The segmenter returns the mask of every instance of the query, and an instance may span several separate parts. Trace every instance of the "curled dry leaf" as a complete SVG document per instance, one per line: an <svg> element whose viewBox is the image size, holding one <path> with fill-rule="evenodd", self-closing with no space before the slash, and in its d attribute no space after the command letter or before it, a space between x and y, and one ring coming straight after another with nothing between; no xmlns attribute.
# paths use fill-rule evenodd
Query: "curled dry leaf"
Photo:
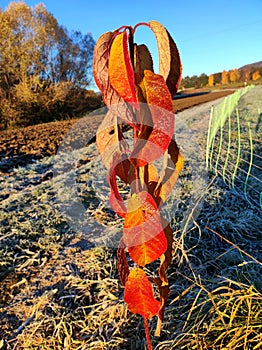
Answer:
<svg viewBox="0 0 262 350"><path fill-rule="evenodd" d="M174 41L169 33L163 25L156 21L150 21L148 24L154 33L156 38L157 43L159 52L159 74L163 76L167 84L169 90L172 96L174 96L178 88L178 86L182 76L182 66L180 57L179 52L176 45Z"/></svg>
<svg viewBox="0 0 262 350"><path fill-rule="evenodd" d="M113 159L115 153L129 152L129 148L127 143L124 137L121 129L118 124L117 116L110 111L108 111L105 116L102 122L98 128L96 134L96 144L102 160L108 170L112 165Z"/></svg>
<svg viewBox="0 0 262 350"><path fill-rule="evenodd" d="M135 73L135 81L137 86L139 85L142 80L144 76L144 72L145 70L149 70L153 72L153 61L150 53L149 50L146 45L142 44L143 45L135 45L134 49L135 55L134 59Z"/></svg>
<svg viewBox="0 0 262 350"><path fill-rule="evenodd" d="M170 71L166 80L166 83L172 96L174 96L178 90L179 84L182 78L182 65L180 57L179 52L175 43L168 31L167 32L169 40L170 49L171 57Z"/></svg>
<svg viewBox="0 0 262 350"><path fill-rule="evenodd" d="M114 32L107 32L103 34L102 34L97 41L96 45L94 49L93 62L93 73L95 81L103 96L107 93L108 89L110 89L110 84L108 72L108 66L110 47L112 39L114 35Z"/></svg>
<svg viewBox="0 0 262 350"><path fill-rule="evenodd" d="M172 190L184 165L184 161L179 149L174 139L172 139L166 152L165 163L163 167L162 172L155 190L154 194L157 199L156 201L159 206L167 200L168 196Z"/></svg>
<svg viewBox="0 0 262 350"><path fill-rule="evenodd" d="M158 47L159 57L159 73L166 81L169 74L171 65L171 56L169 46L169 40L167 32L164 26L160 23L156 21L153 20L148 23L149 26L152 30L156 38L157 43Z"/></svg>

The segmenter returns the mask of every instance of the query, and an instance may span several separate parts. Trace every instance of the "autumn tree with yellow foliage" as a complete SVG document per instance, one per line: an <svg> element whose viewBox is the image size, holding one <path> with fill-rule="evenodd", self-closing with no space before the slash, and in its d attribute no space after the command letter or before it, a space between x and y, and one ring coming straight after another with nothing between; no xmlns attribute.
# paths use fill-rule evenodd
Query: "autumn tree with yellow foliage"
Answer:
<svg viewBox="0 0 262 350"><path fill-rule="evenodd" d="M258 78L262 78L261 77L259 70L255 70L257 71L253 72L252 76L252 80L255 80L253 81L260 79Z"/></svg>
<svg viewBox="0 0 262 350"><path fill-rule="evenodd" d="M238 69L236 69L238 68L234 69L230 71L229 72L229 78L230 82L235 82L239 81L240 76L239 73Z"/></svg>
<svg viewBox="0 0 262 350"><path fill-rule="evenodd" d="M229 83L229 74L225 69L222 73L221 82L222 85L225 85Z"/></svg>
<svg viewBox="0 0 262 350"><path fill-rule="evenodd" d="M214 86L214 76L212 73L210 76L209 74L208 81L208 85L210 86Z"/></svg>
<svg viewBox="0 0 262 350"><path fill-rule="evenodd" d="M2 128L24 124L32 124L38 122L61 118L68 113L74 114L73 110L69 110L68 106L72 103L72 96L79 96L79 90L86 88L90 83L93 51L95 43L90 32L84 35L77 31L70 33L58 23L52 14L48 12L43 4L39 4L34 7L29 7L25 2L11 2L4 12L0 7L0 123ZM71 98L70 104L66 102Z"/></svg>

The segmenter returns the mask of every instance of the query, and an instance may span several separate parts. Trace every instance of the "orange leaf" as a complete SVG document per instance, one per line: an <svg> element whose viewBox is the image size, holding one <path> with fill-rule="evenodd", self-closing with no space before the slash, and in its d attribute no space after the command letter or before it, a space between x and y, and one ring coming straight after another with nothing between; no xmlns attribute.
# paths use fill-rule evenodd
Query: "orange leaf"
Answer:
<svg viewBox="0 0 262 350"><path fill-rule="evenodd" d="M143 167L139 167L137 175L134 171L135 170L133 165L131 162L130 167L128 182L130 185L131 193L135 193L137 192L136 187L137 189L137 182L139 182L139 188L141 191L145 191L152 195L153 196L154 191L159 179L158 173L155 167L151 164L149 164Z"/></svg>
<svg viewBox="0 0 262 350"><path fill-rule="evenodd" d="M123 99L127 102L136 102L137 100L135 86L135 82L134 73L131 61L129 54L128 45L128 40L127 31L125 31L117 35L114 39L111 48L109 58L109 73L110 81L113 87Z"/></svg>
<svg viewBox="0 0 262 350"><path fill-rule="evenodd" d="M147 191L153 198L156 202L155 194L155 190L157 185L158 185L159 177L157 170L154 166L153 164L149 163L143 167L139 167L139 176L141 184L141 190Z"/></svg>
<svg viewBox="0 0 262 350"><path fill-rule="evenodd" d="M156 74L155 74L149 70L145 70L144 73L143 86L144 84L145 94L146 100L149 105L157 106L158 107L163 108L172 113L173 112L173 108L172 99L162 75Z"/></svg>
<svg viewBox="0 0 262 350"><path fill-rule="evenodd" d="M155 168L153 164L147 164L146 166L142 167L139 168L139 176L143 185L142 189L145 190L151 194L148 189L150 189L153 184L157 183L159 179L158 173L156 168Z"/></svg>
<svg viewBox="0 0 262 350"><path fill-rule="evenodd" d="M137 127L135 119L135 115L131 106L127 105L125 101L121 95L113 88L109 78L109 59L110 49L114 35L117 33L115 32L108 32L101 35L98 39L96 45L94 49L93 66L93 73L96 83L102 94L103 99L105 103L112 113L116 115L136 129Z"/></svg>
<svg viewBox="0 0 262 350"><path fill-rule="evenodd" d="M148 24L152 30L155 35L157 41L159 53L159 74L163 76L166 82L170 92L173 97L177 90L179 82L180 82L182 74L182 66L179 53L176 45L169 33L163 25L156 21L150 21Z"/></svg>
<svg viewBox="0 0 262 350"><path fill-rule="evenodd" d="M153 20L148 23L149 26L152 30L156 38L159 54L159 74L163 76L164 79L166 80L169 74L170 70L171 58L169 46L169 40L167 32L164 26L158 22Z"/></svg>
<svg viewBox="0 0 262 350"><path fill-rule="evenodd" d="M130 273L126 282L124 295L124 299L128 306L128 308L132 313L139 314L148 319L152 318L155 315L159 312L160 305L159 301L155 299L153 292L152 284L149 281L145 273L142 269L138 268L134 268Z"/></svg>
<svg viewBox="0 0 262 350"><path fill-rule="evenodd" d="M144 73L144 77L142 83L142 89L149 108L149 110L144 118L143 124L145 125L146 131L142 130L135 141L134 149L131 155L131 161L138 166L143 166L161 157L168 147L174 132L174 118L172 101L171 96L162 75L155 74L147 70ZM153 130L150 132L150 127Z"/></svg>
<svg viewBox="0 0 262 350"><path fill-rule="evenodd" d="M131 198L128 202L127 210L125 218L123 233L123 240L128 249L129 254L132 260L139 265L144 266L157 259L167 250L167 241L162 226L160 214L153 198L148 192L143 191L136 194L133 194Z"/></svg>

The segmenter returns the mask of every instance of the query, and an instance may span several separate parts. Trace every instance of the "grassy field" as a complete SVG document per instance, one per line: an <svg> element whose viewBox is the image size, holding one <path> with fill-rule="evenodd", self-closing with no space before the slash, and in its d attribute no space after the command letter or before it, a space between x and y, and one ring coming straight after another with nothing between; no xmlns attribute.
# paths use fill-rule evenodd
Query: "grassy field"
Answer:
<svg viewBox="0 0 262 350"><path fill-rule="evenodd" d="M114 349L137 350L146 349L142 318L129 313L123 300L123 289L119 282L116 264L116 248L104 245L100 233L116 236L122 230L122 221L105 205L107 188L103 179L105 174L99 161L95 145L91 144L74 152L73 158L77 160L74 167L65 171L67 160L62 154L54 155L16 169L12 173L3 175L0 180L0 196L2 203L0 214L0 349L83 350L109 350ZM179 349L262 349L262 219L260 207L248 202L243 193L227 185L221 176L199 171L205 158L204 151L208 122L197 108L191 112L194 118L186 111L188 118L178 117L177 128L177 138L185 155L185 166L177 186L165 209L174 231L173 261L167 272L171 290L160 339L153 336L156 319L151 319L153 348L158 350ZM71 214L75 198L69 195L73 193L77 194L77 203L81 202L83 214L77 227L70 225L70 219L63 214L61 208L61 197L64 201L62 210ZM248 116L251 105L261 109L261 101L250 93L240 103ZM73 170L75 192L70 192L70 174ZM65 191L68 198L62 196L65 183L69 192ZM196 153L201 156L195 160ZM256 135L261 135L261 128Z"/></svg>

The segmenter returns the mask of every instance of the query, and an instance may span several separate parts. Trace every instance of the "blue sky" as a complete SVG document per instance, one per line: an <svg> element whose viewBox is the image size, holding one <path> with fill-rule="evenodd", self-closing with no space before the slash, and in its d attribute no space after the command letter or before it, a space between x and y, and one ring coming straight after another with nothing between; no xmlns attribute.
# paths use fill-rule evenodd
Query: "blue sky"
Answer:
<svg viewBox="0 0 262 350"><path fill-rule="evenodd" d="M113 30L123 25L134 25L139 22L147 22L154 19L162 23L168 30L177 44L181 56L183 67L183 76L205 73L209 74L240 67L246 64L262 60L262 0L251 0L247 1L233 0L206 1L184 0L143 0L131 0L127 1L121 0L38 0L24 0L30 7L40 2L44 3L48 11L52 13L60 24L64 25L70 30L79 30L83 33L91 32L95 40L104 32ZM149 47L155 61L157 57L155 40L153 35L146 29L139 28L134 40L139 43L145 42ZM0 0L0 6L3 11L10 2L6 0Z"/></svg>

